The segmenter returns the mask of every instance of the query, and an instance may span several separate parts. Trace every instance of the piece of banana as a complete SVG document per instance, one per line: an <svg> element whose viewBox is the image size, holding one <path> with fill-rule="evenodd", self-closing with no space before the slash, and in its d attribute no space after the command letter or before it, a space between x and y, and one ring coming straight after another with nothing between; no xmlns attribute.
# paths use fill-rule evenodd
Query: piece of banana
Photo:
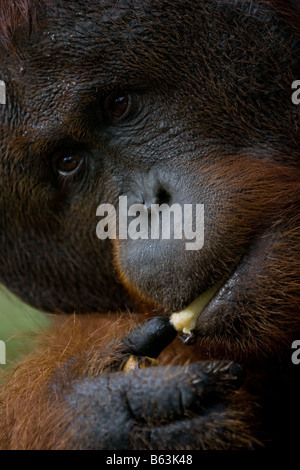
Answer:
<svg viewBox="0 0 300 470"><path fill-rule="evenodd" d="M195 329L198 317L215 294L222 285L224 281L221 281L206 291L192 302L188 307L181 311L171 314L170 320L174 328L179 332L189 335Z"/></svg>

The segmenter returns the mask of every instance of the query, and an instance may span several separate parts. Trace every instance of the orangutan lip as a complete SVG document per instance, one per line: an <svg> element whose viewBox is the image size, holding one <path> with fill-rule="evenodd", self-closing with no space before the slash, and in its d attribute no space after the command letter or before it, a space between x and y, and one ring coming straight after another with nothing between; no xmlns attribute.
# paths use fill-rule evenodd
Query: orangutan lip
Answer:
<svg viewBox="0 0 300 470"><path fill-rule="evenodd" d="M185 335L190 336L191 343L192 345L193 340L192 336L196 326L198 317L203 311L210 301L215 295L229 280L233 275L237 268L241 264L243 257L243 255L238 256L229 273L223 277L220 281L203 293L192 302L184 309L179 312L173 313L170 318L170 322L176 331ZM187 345L189 340L187 338Z"/></svg>
<svg viewBox="0 0 300 470"><path fill-rule="evenodd" d="M228 275L223 277L220 281L203 293L193 301L184 309L179 312L173 313L170 318L170 322L176 331L190 337L190 339L187 339L187 345L189 341L193 344L193 330L195 330L198 318L210 301L226 282L227 283L234 273L236 269L241 263L242 255L240 255L233 266Z"/></svg>
<svg viewBox="0 0 300 470"><path fill-rule="evenodd" d="M223 279L209 289L203 293L190 304L182 311L173 313L170 318L170 322L177 331L189 335L195 329L198 317L202 312L206 306L216 293L222 286L226 282L227 278Z"/></svg>

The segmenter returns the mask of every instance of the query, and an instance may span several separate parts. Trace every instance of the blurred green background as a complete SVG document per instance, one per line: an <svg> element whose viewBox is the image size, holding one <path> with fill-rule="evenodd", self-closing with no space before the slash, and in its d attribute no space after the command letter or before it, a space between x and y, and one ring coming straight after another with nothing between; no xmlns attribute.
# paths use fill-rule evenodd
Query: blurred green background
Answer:
<svg viewBox="0 0 300 470"><path fill-rule="evenodd" d="M12 294L0 285L0 340L5 342L6 350L6 365L0 364L0 370L9 366L11 362L20 356L30 351L30 347L33 339L34 333L38 332L45 328L50 322L50 318L45 314L25 304Z"/></svg>

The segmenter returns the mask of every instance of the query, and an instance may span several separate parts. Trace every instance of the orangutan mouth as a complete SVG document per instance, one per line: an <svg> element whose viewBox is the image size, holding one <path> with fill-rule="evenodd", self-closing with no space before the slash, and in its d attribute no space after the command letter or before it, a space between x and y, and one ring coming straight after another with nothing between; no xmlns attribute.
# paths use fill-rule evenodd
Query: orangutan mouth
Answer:
<svg viewBox="0 0 300 470"><path fill-rule="evenodd" d="M197 319L211 299L213 298L217 291L221 288L225 281L223 278L221 281L220 281L203 293L198 297L182 311L173 313L170 318L170 321L173 326L178 332L190 335L195 328L196 327Z"/></svg>

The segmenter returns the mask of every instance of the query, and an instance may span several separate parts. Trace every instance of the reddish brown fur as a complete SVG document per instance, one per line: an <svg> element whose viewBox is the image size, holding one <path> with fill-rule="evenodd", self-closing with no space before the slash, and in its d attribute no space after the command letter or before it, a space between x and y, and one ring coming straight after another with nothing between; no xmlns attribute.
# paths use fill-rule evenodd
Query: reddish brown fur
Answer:
<svg viewBox="0 0 300 470"><path fill-rule="evenodd" d="M187 348L178 339L161 354L160 361L163 365L177 364L182 365L205 359L228 359L238 361L247 366L248 378L243 389L234 394L229 410L221 417L223 426L229 428L236 439L228 444L229 448L253 448L261 437L265 444L269 439L257 432L256 420L260 418L260 404L268 399L268 393L276 383L277 375L284 375L290 366L290 346L296 334L300 333L299 300L299 197L300 191L299 152L289 148L286 152L277 150L263 155L262 149L237 156L229 153L223 161L214 163L204 157L202 170L208 182L209 190L222 187L232 198L220 220L222 230L228 231L234 228L239 235L238 241L234 232L227 238L232 245L246 243L252 232L261 234L256 240L258 244L257 260L263 257L266 246L271 246L270 254L261 273L253 265L250 299L253 308L248 311L246 305L240 304L235 316L225 317L216 332L199 337L195 346ZM1 390L0 421L0 449L70 449L71 436L77 431L73 427L73 416L62 398L75 380L82 377L97 376L110 371L116 360L121 361L120 350L122 337L130 330L150 316L156 315L163 307L156 304L151 312L149 305L140 310L151 314L121 314L81 316L56 316L53 328L37 338L36 351L16 367ZM46 2L21 1L9 2L0 0L0 38L3 43L13 42L14 32L21 21L27 22L30 30L36 22L36 10ZM298 1L269 0L272 4L279 8L295 30L299 33ZM115 257L114 262L122 281L137 299L149 302L129 279L120 266L118 241L114 247ZM198 430L205 435L208 431L217 448L226 448L224 441L220 441L212 421L211 428ZM197 175L197 163L191 163L189 167L185 162L181 171ZM224 261L218 260L220 274L230 256L224 247ZM206 331L205 315L199 319L199 330ZM34 187L28 185L23 191L24 200ZM287 402L297 381L281 400ZM243 220L248 221L244 232L238 232ZM21 154L21 138L18 144L14 140L14 145ZM261 159L269 157L262 167ZM267 373L270 363L274 369ZM277 303L274 311L274 298Z"/></svg>
<svg viewBox="0 0 300 470"><path fill-rule="evenodd" d="M74 418L70 410L65 408L63 397L75 380L81 377L95 376L110 371L111 362L121 358L118 352L119 338L137 325L135 316L95 316L57 318L51 330L37 338L36 351L13 371L1 393L0 422L0 446L2 450L35 450L72 449L71 438L77 430L73 423ZM235 437L227 444L218 436L213 417L207 428L201 429L199 439L205 448L208 431L213 439L215 449L250 448L260 442L253 435L255 419L250 397L244 389L235 393L232 398L232 408L222 415L216 414L216 421L222 420ZM178 340L162 354L159 360L162 365L183 365L197 359L196 349L194 355ZM111 340L115 341L115 355L111 344ZM71 367L65 365L76 358ZM247 410L247 422L244 417ZM54 379L56 386L52 387Z"/></svg>
<svg viewBox="0 0 300 470"><path fill-rule="evenodd" d="M42 0L20 0L9 2L5 0L1 0L0 5L0 15L1 19L0 30L0 40L5 43L7 43L11 40L15 30L18 26L24 20L29 23L31 31L32 24L36 23L36 13L38 7L46 1Z"/></svg>

